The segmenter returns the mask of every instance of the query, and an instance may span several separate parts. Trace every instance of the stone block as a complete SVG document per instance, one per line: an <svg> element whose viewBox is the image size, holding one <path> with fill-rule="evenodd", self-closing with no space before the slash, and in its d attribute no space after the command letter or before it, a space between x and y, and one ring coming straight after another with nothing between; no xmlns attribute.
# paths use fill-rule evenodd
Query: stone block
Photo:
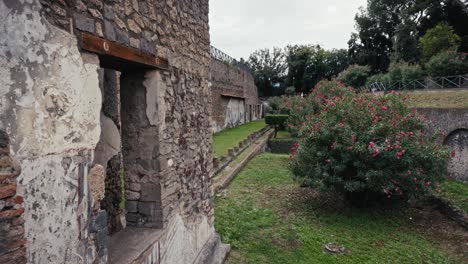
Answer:
<svg viewBox="0 0 468 264"><path fill-rule="evenodd" d="M228 155L229 157L233 157L234 155L234 149L230 148L232 149L228 149Z"/></svg>
<svg viewBox="0 0 468 264"><path fill-rule="evenodd" d="M128 211L126 212L133 213L137 213L138 211L138 202L136 201L126 201L125 208Z"/></svg>
<svg viewBox="0 0 468 264"><path fill-rule="evenodd" d="M104 35L106 38L107 39L111 41L116 41L116 33L113 25L112 22L105 20L104 23Z"/></svg>
<svg viewBox="0 0 468 264"><path fill-rule="evenodd" d="M74 19L76 28L82 31L90 32L91 33L95 33L95 25L94 20L83 15L79 14L74 14Z"/></svg>
<svg viewBox="0 0 468 264"><path fill-rule="evenodd" d="M113 20L115 16L114 7L108 5L104 5L104 16L106 19Z"/></svg>
<svg viewBox="0 0 468 264"><path fill-rule="evenodd" d="M149 202L159 202L161 198L161 188L159 184L155 184L147 183L141 185L141 194L140 201Z"/></svg>
<svg viewBox="0 0 468 264"><path fill-rule="evenodd" d="M129 45L129 37L127 32L118 28L115 29L116 37L116 42L117 42L124 45Z"/></svg>
<svg viewBox="0 0 468 264"><path fill-rule="evenodd" d="M104 229L107 231L107 220L108 216L106 211L104 210L102 210L98 212L97 215L93 216L91 222L89 226L89 231L93 233L97 232Z"/></svg>
<svg viewBox="0 0 468 264"><path fill-rule="evenodd" d="M158 203L154 202L140 202L138 205L138 212L143 215L148 216L152 219L153 219L156 217L161 216L161 209Z"/></svg>
<svg viewBox="0 0 468 264"><path fill-rule="evenodd" d="M140 41L140 47L142 51L148 53L153 54L154 52L154 46L152 42L147 40L143 38Z"/></svg>
<svg viewBox="0 0 468 264"><path fill-rule="evenodd" d="M140 47L140 40L135 38L132 38L131 36L130 41L130 46L134 48L139 49Z"/></svg>
<svg viewBox="0 0 468 264"><path fill-rule="evenodd" d="M138 160L137 163L143 167L143 169L151 171L150 170L158 171L159 167L159 162L155 159L148 160L144 159L146 160Z"/></svg>
<svg viewBox="0 0 468 264"><path fill-rule="evenodd" d="M91 196L95 205L99 205L103 198L104 198L105 192L105 178L106 174L103 166L96 164L90 171L88 175L88 179Z"/></svg>

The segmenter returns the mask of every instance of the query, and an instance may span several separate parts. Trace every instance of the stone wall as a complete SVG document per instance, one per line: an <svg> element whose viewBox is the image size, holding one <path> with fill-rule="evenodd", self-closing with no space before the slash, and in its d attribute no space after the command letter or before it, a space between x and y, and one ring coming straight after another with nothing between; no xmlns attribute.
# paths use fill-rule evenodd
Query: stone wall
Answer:
<svg viewBox="0 0 468 264"><path fill-rule="evenodd" d="M262 108L259 100L257 91L252 74L248 71L235 65L212 58L211 61L211 76L212 120L213 132L218 132L224 129L237 126L244 123L259 119L262 115Z"/></svg>
<svg viewBox="0 0 468 264"><path fill-rule="evenodd" d="M162 235L157 244L144 246L157 250L158 258L145 259L151 263L192 263L216 235L213 227L211 135L210 112L210 63L208 21L208 0L153 0L149 1L123 0L104 1L98 0L58 1L40 0L22 1L0 0L0 15L5 26L0 29L0 129L6 131L10 137L12 154L20 161L23 171L18 180L18 193L24 196L27 260L31 263L106 263L108 258L108 235L129 226L161 229ZM101 55L88 53L81 48L80 35L83 31L140 52L164 58L169 62L169 69L114 67ZM120 207L124 183L126 205L124 209Z"/></svg>
<svg viewBox="0 0 468 264"><path fill-rule="evenodd" d="M10 150L9 137L5 132L0 130L0 263L9 264L13 264L26 263L26 249L25 247L26 241L24 237L24 220L22 216L24 212L23 203L23 197L17 195L17 178L21 171L20 165L17 160L10 156Z"/></svg>
<svg viewBox="0 0 468 264"><path fill-rule="evenodd" d="M426 108L422 108L417 111L425 116L426 116L429 122L429 133L440 133L444 136L441 137L441 143L447 145L451 150L455 152L455 157L450 159L448 172L450 177L463 181L468 181L468 109L448 109Z"/></svg>

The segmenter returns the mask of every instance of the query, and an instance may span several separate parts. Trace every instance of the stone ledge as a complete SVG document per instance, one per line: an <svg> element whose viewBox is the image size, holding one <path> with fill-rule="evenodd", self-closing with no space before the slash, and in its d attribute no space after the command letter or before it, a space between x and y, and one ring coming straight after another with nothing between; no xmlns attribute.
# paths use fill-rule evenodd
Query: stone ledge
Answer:
<svg viewBox="0 0 468 264"><path fill-rule="evenodd" d="M253 149L245 151L251 151L241 161L234 166L232 168L228 166L229 164L222 169L218 174L214 181L214 189L216 193L226 188L245 165L255 156L266 148L268 140L273 134L273 130L269 129L264 132L263 134L267 133L268 135L263 138L257 139L257 141L254 141L253 146L249 146L245 149L251 148ZM235 160L235 158L230 161L231 162Z"/></svg>
<svg viewBox="0 0 468 264"><path fill-rule="evenodd" d="M232 162L247 149L251 146L251 143L254 143L257 139L261 137L271 129L267 126L260 130L252 133L247 138L240 142L237 148L237 151L234 151L234 148L228 150L229 154L228 156L224 156L218 157L213 159L213 172L211 177L214 177L226 168Z"/></svg>
<svg viewBox="0 0 468 264"><path fill-rule="evenodd" d="M223 244L218 234L214 234L204 246L201 251L197 258L193 263L196 264L223 264L229 253L231 249L230 245L226 244Z"/></svg>
<svg viewBox="0 0 468 264"><path fill-rule="evenodd" d="M127 228L110 237L109 244L109 248L108 263L117 264L126 264L133 263L136 261L151 247L160 240L163 234L163 230L161 229L138 228L132 227L127 227ZM159 263L157 260L155 263Z"/></svg>
<svg viewBox="0 0 468 264"><path fill-rule="evenodd" d="M431 195L430 200L431 204L434 204L439 211L443 214L468 230L468 214L461 209L452 204L448 199L435 195Z"/></svg>

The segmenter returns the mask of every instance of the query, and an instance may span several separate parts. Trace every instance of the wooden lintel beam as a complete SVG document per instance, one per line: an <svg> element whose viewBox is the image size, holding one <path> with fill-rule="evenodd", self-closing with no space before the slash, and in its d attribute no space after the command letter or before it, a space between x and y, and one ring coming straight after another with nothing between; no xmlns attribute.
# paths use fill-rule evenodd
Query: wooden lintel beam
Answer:
<svg viewBox="0 0 468 264"><path fill-rule="evenodd" d="M119 59L128 61L132 63L137 63L152 67L166 70L169 68L169 64L167 60L163 58L150 54L144 53L139 50L121 45L85 32L81 32L81 48L87 51L93 52L101 55L114 57Z"/></svg>

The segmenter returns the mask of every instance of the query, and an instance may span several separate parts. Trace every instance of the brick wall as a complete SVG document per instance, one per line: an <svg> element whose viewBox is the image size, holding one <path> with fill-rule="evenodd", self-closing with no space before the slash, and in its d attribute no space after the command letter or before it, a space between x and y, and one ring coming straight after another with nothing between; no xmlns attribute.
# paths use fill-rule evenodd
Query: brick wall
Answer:
<svg viewBox="0 0 468 264"><path fill-rule="evenodd" d="M214 132L220 131L226 128L232 127L261 118L261 105L259 100L257 91L252 74L247 70L225 62L212 58L211 61L211 91L212 107L211 112L212 124Z"/></svg>
<svg viewBox="0 0 468 264"><path fill-rule="evenodd" d="M19 164L10 154L9 138L5 132L0 131L0 263L6 264L13 263L26 263L26 247L25 249L26 240L24 237L24 221L22 216L24 209L22 206L23 198L17 195L17 178L19 175L21 170Z"/></svg>

